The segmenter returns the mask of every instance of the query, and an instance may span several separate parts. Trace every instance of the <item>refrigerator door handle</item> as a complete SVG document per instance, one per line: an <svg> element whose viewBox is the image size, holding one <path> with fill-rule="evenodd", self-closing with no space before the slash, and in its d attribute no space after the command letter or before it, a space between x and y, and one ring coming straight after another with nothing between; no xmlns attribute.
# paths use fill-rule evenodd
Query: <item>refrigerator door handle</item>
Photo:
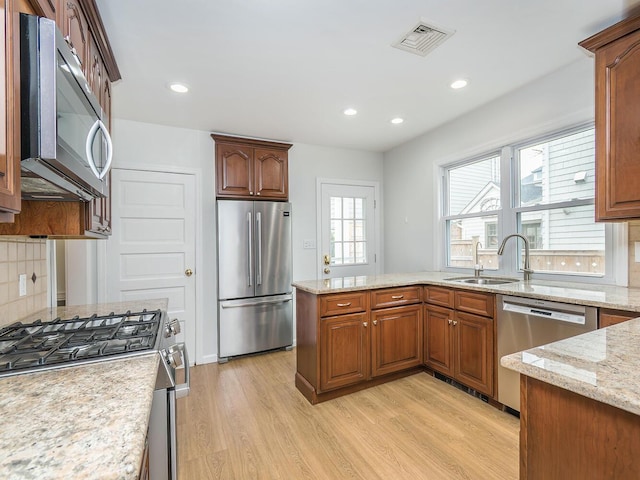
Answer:
<svg viewBox="0 0 640 480"><path fill-rule="evenodd" d="M253 262L252 255L253 257L252 248L252 213L247 211L247 220L248 232L247 236L248 258L248 281L247 285L252 287L252 279L253 275L252 266Z"/></svg>
<svg viewBox="0 0 640 480"><path fill-rule="evenodd" d="M223 309L236 308L259 305L271 305L285 303L293 301L293 296L290 294L285 294L267 298L249 299L235 300L221 301L219 306Z"/></svg>
<svg viewBox="0 0 640 480"><path fill-rule="evenodd" d="M262 216L261 212L256 212L256 229L257 227L256 235L257 237L256 242L257 246L256 273L256 285L262 285L262 274L261 276L262 266Z"/></svg>

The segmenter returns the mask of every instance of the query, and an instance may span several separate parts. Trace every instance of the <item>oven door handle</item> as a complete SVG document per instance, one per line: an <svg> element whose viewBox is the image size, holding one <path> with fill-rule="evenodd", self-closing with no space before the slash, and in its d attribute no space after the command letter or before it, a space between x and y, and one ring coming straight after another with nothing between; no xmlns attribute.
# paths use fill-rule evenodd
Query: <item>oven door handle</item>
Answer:
<svg viewBox="0 0 640 480"><path fill-rule="evenodd" d="M190 368L188 354L187 349L185 343L180 343L176 345L181 354L183 358L183 363L185 370L185 383L180 384L175 386L176 398L180 398L188 396L190 392Z"/></svg>

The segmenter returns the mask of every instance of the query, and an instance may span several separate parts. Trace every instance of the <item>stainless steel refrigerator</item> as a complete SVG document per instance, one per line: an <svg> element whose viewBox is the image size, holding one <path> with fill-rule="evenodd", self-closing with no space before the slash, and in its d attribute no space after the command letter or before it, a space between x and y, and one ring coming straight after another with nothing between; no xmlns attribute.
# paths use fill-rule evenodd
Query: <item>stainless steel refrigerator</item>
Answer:
<svg viewBox="0 0 640 480"><path fill-rule="evenodd" d="M291 346L293 342L293 312L292 281L291 204L286 202L217 200L218 306L218 360L223 362L234 356Z"/></svg>

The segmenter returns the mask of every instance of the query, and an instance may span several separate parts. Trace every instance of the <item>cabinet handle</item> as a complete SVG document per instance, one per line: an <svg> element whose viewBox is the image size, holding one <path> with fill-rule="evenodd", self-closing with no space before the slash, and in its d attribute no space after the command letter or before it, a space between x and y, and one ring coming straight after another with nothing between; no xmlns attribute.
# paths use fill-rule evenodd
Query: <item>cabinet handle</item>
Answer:
<svg viewBox="0 0 640 480"><path fill-rule="evenodd" d="M374 320L373 323L374 326L377 326L377 320Z"/></svg>
<svg viewBox="0 0 640 480"><path fill-rule="evenodd" d="M367 328L366 327L368 326L368 322L363 322L363 327Z"/></svg>
<svg viewBox="0 0 640 480"><path fill-rule="evenodd" d="M453 326L456 326L458 322L454 320L453 322Z"/></svg>
<svg viewBox="0 0 640 480"><path fill-rule="evenodd" d="M392 295L391 298L395 300L399 299L403 299L404 297L404 295Z"/></svg>
<svg viewBox="0 0 640 480"><path fill-rule="evenodd" d="M347 307L351 306L352 302L348 302L346 303L337 303L337 306L340 307Z"/></svg>
<svg viewBox="0 0 640 480"><path fill-rule="evenodd" d="M451 325L453 321L450 319L448 319L448 324Z"/></svg>

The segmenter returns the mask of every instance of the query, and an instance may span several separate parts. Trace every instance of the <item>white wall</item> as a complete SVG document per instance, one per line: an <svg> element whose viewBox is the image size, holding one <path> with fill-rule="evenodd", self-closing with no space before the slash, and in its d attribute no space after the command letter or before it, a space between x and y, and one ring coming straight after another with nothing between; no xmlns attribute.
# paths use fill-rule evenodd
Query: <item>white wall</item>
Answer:
<svg viewBox="0 0 640 480"><path fill-rule="evenodd" d="M385 153L384 158L385 260L386 272L407 272L439 269L441 265L438 250L441 241L438 226L439 165L479 155L501 146L545 133L560 128L592 120L594 116L594 80L593 59L585 55L583 59L508 94L470 113Z"/></svg>
<svg viewBox="0 0 640 480"><path fill-rule="evenodd" d="M196 363L203 363L215 360L217 356L217 311L215 198L214 143L208 132L183 129L143 123L115 118L113 127L114 145L114 168L133 168L175 171L181 169L195 172L200 185L201 217L197 219L202 229L202 252L201 267L198 273L202 287L198 294L196 326L196 338L199 343L196 349ZM302 239L316 239L316 177L340 179L372 180L382 183L383 154L323 147L296 143L289 152L289 168L290 200L293 206L293 275L295 280L314 279L316 274L316 250L302 250ZM108 241L118 241L116 233Z"/></svg>
<svg viewBox="0 0 640 480"><path fill-rule="evenodd" d="M295 281L315 279L317 270L317 249L302 249L304 239L317 240L317 213L316 182L317 178L369 181L379 182L382 187L383 171L383 155L379 153L316 146L305 144L295 144L289 152L289 169L290 199L293 211L293 277ZM380 252L383 252L384 241L381 237ZM381 259L381 271L384 270L384 259ZM384 226L383 214L380 220Z"/></svg>

